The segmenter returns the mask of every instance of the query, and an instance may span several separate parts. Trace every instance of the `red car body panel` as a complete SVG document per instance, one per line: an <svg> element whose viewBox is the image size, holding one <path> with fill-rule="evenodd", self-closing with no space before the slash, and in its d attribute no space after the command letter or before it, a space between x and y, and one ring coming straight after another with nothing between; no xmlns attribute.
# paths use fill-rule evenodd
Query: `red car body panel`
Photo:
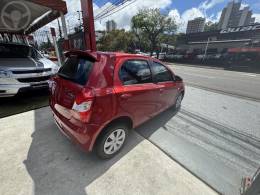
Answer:
<svg viewBox="0 0 260 195"><path fill-rule="evenodd" d="M136 59L145 60L149 62L154 61L162 63L155 59L149 57L130 54L114 53L107 53L95 52L95 53L79 51L74 51L66 55L76 55L90 57L96 61L91 72L88 80L85 86L83 86L57 76L52 79L50 106L53 111L54 118L61 131L72 140L81 146L85 151L91 151L100 132L112 121L120 117L128 117L132 122L134 128L175 104L175 96L184 91L184 86L183 82L175 82L171 81L158 83L149 83L130 85L123 85L119 77L119 71L123 63L127 60ZM84 99L91 99L92 103L90 112L85 113L89 121L83 122L74 117L72 108L75 100L78 96ZM175 75L166 65L165 67Z"/></svg>

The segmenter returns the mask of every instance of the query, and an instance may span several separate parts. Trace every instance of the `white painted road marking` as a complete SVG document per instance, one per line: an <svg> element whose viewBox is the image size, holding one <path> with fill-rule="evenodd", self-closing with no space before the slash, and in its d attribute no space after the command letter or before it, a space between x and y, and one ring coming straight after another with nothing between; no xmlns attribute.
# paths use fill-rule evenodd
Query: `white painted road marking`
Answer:
<svg viewBox="0 0 260 195"><path fill-rule="evenodd" d="M241 75L253 77L256 77L258 75L254 74L242 73Z"/></svg>
<svg viewBox="0 0 260 195"><path fill-rule="evenodd" d="M196 74L192 73L181 73L184 75L188 75L195 76L199 77L213 79L217 77L215 77L209 76Z"/></svg>

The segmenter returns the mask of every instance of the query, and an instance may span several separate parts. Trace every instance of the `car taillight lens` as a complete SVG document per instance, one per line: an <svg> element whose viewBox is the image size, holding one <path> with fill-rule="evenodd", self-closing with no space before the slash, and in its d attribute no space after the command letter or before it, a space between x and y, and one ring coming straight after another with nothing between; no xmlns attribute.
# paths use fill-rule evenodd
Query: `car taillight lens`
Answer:
<svg viewBox="0 0 260 195"><path fill-rule="evenodd" d="M93 98L94 98L93 94L91 90L84 90L84 91L76 96L75 101L72 108L71 113L74 118L83 122L89 122L89 121L91 114L91 109L93 102Z"/></svg>
<svg viewBox="0 0 260 195"><path fill-rule="evenodd" d="M92 103L92 101L85 101L87 102L83 102L79 104L76 103L78 102L74 102L74 104L72 108L74 110L78 112L86 112L90 110Z"/></svg>
<svg viewBox="0 0 260 195"><path fill-rule="evenodd" d="M89 121L91 114L91 109L92 101L87 101L85 102L80 103L82 104L78 104L75 102L72 108L71 113L73 117L74 118L83 122L89 122Z"/></svg>

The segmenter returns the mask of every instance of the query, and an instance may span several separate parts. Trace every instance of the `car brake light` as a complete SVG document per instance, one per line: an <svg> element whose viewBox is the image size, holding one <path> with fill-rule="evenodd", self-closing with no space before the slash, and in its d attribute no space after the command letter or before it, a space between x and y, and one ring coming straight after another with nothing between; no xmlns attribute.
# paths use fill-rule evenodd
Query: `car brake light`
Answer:
<svg viewBox="0 0 260 195"><path fill-rule="evenodd" d="M82 104L78 104L75 102L72 108L71 113L73 117L74 118L83 122L89 122L89 121L91 114L91 109L92 101L87 101L85 102L80 103Z"/></svg>
<svg viewBox="0 0 260 195"><path fill-rule="evenodd" d="M93 101L93 94L91 90L84 90L76 96L75 101L72 108L71 113L74 118L83 122L89 122L89 121L91 114L91 108Z"/></svg>
<svg viewBox="0 0 260 195"><path fill-rule="evenodd" d="M72 108L74 110L78 112L86 112L90 110L92 103L92 101L85 101L87 102L83 102L79 104L76 103L78 102L74 102L74 104Z"/></svg>

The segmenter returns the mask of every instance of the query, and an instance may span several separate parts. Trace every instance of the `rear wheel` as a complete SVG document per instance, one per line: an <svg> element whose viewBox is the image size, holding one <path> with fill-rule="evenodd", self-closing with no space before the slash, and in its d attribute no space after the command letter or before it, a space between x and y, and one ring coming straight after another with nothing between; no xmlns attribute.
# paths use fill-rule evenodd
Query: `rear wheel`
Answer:
<svg viewBox="0 0 260 195"><path fill-rule="evenodd" d="M128 133L128 129L126 125L121 124L117 124L110 127L108 127L107 131L102 135L101 136L98 141L96 147L96 152L99 157L103 159L106 159L111 158L114 156L121 150L124 145L127 138Z"/></svg>

